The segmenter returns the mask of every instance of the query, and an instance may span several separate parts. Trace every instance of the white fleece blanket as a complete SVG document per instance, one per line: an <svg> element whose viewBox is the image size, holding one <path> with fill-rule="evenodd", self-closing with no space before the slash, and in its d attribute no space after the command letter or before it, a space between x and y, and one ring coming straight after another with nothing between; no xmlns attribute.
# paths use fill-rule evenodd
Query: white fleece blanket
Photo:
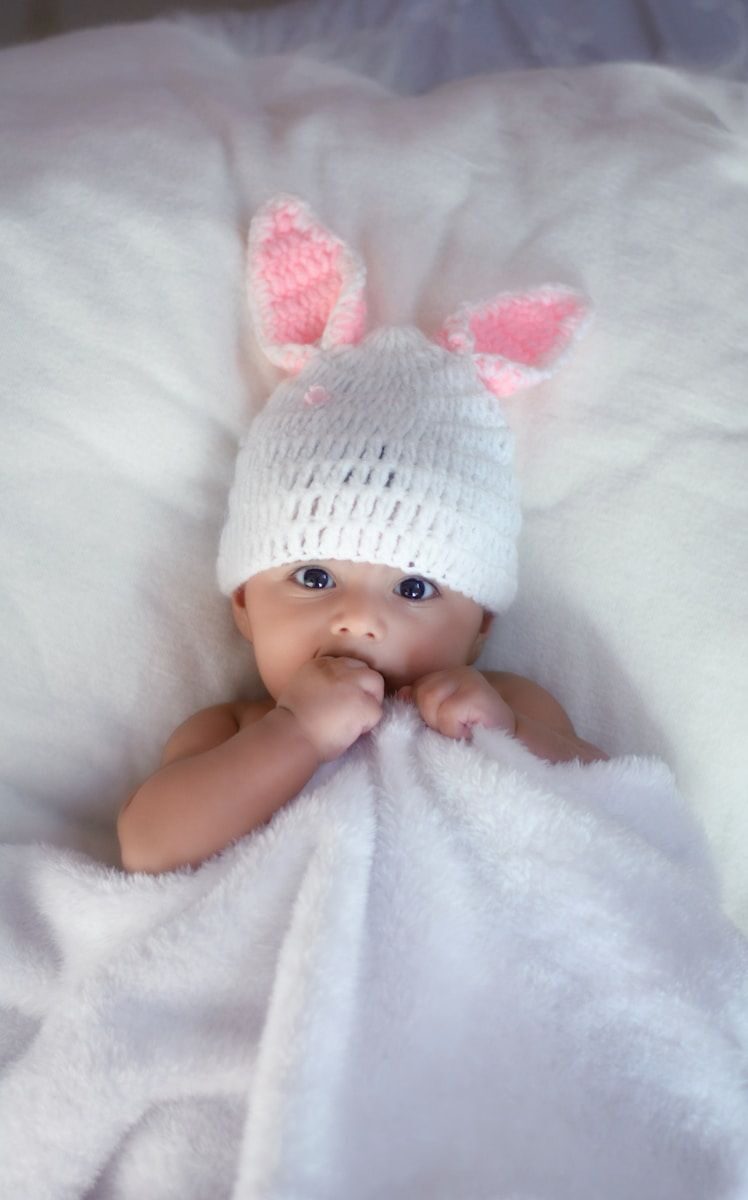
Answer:
<svg viewBox="0 0 748 1200"><path fill-rule="evenodd" d="M0 1196L44 1200L68 1198L342 1200L406 1197L433 1200L715 1200L748 1196L748 955L743 937L721 915L703 843L663 762L630 756L588 766L544 764L503 733L476 730L473 744L448 740L425 727L413 709L391 700L379 728L325 768L269 823L199 868L159 877L125 876L57 847L1 846L3 1002L6 1065L0 1089Z"/></svg>

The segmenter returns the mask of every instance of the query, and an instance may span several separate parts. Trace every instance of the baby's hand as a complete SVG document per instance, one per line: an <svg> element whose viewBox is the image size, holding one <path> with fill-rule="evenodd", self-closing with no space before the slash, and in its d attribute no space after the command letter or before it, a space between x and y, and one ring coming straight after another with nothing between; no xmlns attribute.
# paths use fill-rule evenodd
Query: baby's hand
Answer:
<svg viewBox="0 0 748 1200"><path fill-rule="evenodd" d="M305 663L293 676L277 699L277 707L285 709L294 715L302 732L318 753L321 761L330 761L338 757L363 734L375 727L381 718L385 685L383 676L359 660L349 657L320 656Z"/></svg>
<svg viewBox="0 0 748 1200"><path fill-rule="evenodd" d="M455 740L468 737L474 725L501 729L511 734L516 733L515 713L479 671L471 666L462 666L438 671L424 676L412 684L398 690L397 697L415 702L426 725Z"/></svg>

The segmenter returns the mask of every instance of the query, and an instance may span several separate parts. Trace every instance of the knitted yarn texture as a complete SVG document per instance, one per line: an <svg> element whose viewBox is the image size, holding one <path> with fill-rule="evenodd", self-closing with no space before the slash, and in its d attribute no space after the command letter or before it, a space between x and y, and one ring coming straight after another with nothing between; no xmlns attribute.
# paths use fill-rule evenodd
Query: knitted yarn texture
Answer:
<svg viewBox="0 0 748 1200"><path fill-rule="evenodd" d="M579 296L565 287L548 287L519 296L501 294L485 304L464 307L446 321L434 342L410 326L385 327L363 337L365 267L353 250L327 230L299 198L280 196L266 205L251 223L249 242L249 300L258 339L271 360L296 374L280 384L250 425L240 446L218 557L218 583L226 596L255 573L283 564L339 559L388 565L462 593L494 613L509 607L517 591L517 542L521 521L518 490L514 474L514 438L496 399L549 376L549 365L581 330L587 312Z"/></svg>
<svg viewBox="0 0 748 1200"><path fill-rule="evenodd" d="M495 612L507 607L516 594L517 570L516 541L520 526L520 511L513 471L513 437L493 397L479 382L471 361L437 347L414 327L378 329L357 348L336 348L324 353L294 380L281 384L253 423L241 447L219 559L219 585L227 594L255 573L276 565L300 561L336 559L386 564L461 592Z"/></svg>

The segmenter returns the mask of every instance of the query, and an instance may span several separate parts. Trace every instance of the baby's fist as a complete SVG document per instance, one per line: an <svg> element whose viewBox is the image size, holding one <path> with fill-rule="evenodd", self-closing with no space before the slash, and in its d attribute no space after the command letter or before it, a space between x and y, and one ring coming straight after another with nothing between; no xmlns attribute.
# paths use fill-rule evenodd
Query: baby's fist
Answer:
<svg viewBox="0 0 748 1200"><path fill-rule="evenodd" d="M277 706L292 713L301 731L317 753L321 761L330 761L338 757L363 734L369 732L381 719L385 684L383 677L360 660L351 657L319 656L305 663L291 678L277 699Z"/></svg>
<svg viewBox="0 0 748 1200"><path fill-rule="evenodd" d="M474 725L501 729L511 734L516 732L516 720L514 712L480 672L471 665L434 671L398 691L397 695L416 704L425 723L438 732L453 739L468 738Z"/></svg>

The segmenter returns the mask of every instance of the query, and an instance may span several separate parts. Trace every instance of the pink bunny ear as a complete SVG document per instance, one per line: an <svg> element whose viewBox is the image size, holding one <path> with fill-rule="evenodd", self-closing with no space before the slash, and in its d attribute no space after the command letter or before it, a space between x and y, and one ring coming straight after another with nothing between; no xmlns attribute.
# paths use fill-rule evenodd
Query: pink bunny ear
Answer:
<svg viewBox="0 0 748 1200"><path fill-rule="evenodd" d="M489 301L472 305L466 304L444 322L435 339L441 345L456 352L472 354L481 381L498 397L504 397L549 377L572 343L582 335L589 320L589 308L582 295L560 285L548 285L526 293L501 293Z"/></svg>
<svg viewBox="0 0 748 1200"><path fill-rule="evenodd" d="M365 267L358 255L322 225L308 206L298 197L281 193L269 201L257 212L250 225L248 244L248 285L250 309L258 338L271 361L294 374L322 349L338 344L358 342L364 332L366 316L364 293Z"/></svg>

